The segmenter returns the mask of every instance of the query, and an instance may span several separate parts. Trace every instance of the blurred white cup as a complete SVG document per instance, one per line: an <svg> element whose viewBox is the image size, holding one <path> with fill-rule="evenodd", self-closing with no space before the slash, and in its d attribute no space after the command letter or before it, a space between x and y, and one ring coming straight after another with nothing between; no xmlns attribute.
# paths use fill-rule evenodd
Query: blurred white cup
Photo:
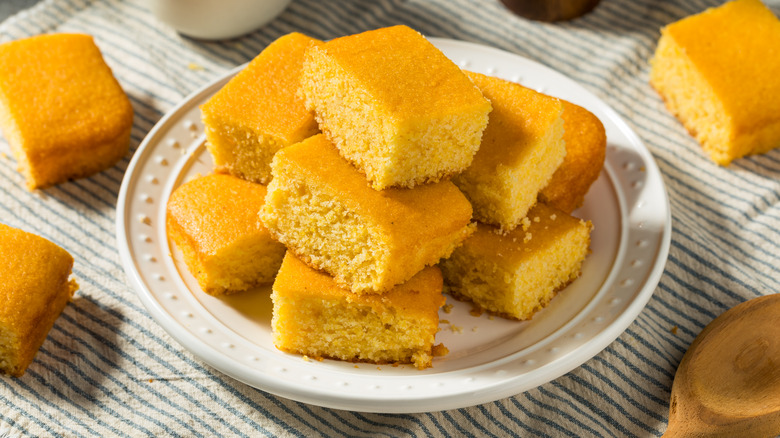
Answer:
<svg viewBox="0 0 780 438"><path fill-rule="evenodd" d="M234 38L256 30L276 17L287 7L291 0L147 0L150 8L157 18L169 25L182 34L199 39L216 40Z"/></svg>

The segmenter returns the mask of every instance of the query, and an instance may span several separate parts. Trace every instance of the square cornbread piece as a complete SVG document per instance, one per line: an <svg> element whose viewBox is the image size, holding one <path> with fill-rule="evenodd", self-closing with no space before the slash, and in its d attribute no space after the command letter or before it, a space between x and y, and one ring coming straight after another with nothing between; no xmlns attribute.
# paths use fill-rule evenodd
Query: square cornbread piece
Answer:
<svg viewBox="0 0 780 438"><path fill-rule="evenodd" d="M18 377L22 376L47 336L55 321L78 288L77 283L69 278L73 264L73 258L67 251L44 238L0 223L0 317L0 371Z"/></svg>
<svg viewBox="0 0 780 438"><path fill-rule="evenodd" d="M508 318L520 320L530 319L535 312L546 306L556 293L580 275L581 265L589 250L591 223L572 217L557 209L538 203L529 213L523 225L505 235L498 234L495 228L488 225L479 224L476 232L446 260L440 264L445 280L445 290L456 298L469 300L486 310Z"/></svg>
<svg viewBox="0 0 780 438"><path fill-rule="evenodd" d="M17 161L20 172L24 175L29 189L43 188L69 180L89 176L112 166L128 152L133 116L133 111L129 100L110 70L91 36L78 34L48 34L11 42L0 45L0 127Z"/></svg>
<svg viewBox="0 0 780 438"><path fill-rule="evenodd" d="M330 273L340 285L358 293L384 292L406 281L426 266L436 264L442 257L446 257L475 229L470 222L472 211L471 206L455 185L447 181L406 189L395 188L379 191L372 189L361 173L340 156L337 150L321 133L300 143L281 150L274 158L272 164L273 177L261 216L271 233L307 264Z"/></svg>
<svg viewBox="0 0 780 438"><path fill-rule="evenodd" d="M375 189L380 190L392 186L409 187L428 182L435 182L446 176L460 172L470 164L477 149L491 109L490 104L459 68L421 35L407 26L394 26L335 39L307 51L300 85L308 108L314 111L321 129L336 146L344 157L362 171Z"/></svg>
<svg viewBox="0 0 780 438"><path fill-rule="evenodd" d="M272 299L274 303L272 325L274 345L281 350L313 357L376 363L412 363L419 369L431 367L435 335L438 330L438 310L446 302L442 292L442 276L438 267L427 267L409 280L384 294L357 295L338 286L331 276L308 266L288 252L273 286Z"/></svg>
<svg viewBox="0 0 780 438"><path fill-rule="evenodd" d="M273 282L285 252L284 246L273 239L268 231L256 217L264 202L267 187L228 175L213 174L189 181L176 189L171 195L167 205L167 233L182 251L185 263L204 291L212 295L231 293Z"/></svg>
<svg viewBox="0 0 780 438"><path fill-rule="evenodd" d="M745 155L764 153L780 145L780 44L780 20L758 0L737 0L668 25L664 28L651 64L650 82L664 100L667 107L699 142L714 162L724 166Z"/></svg>
<svg viewBox="0 0 780 438"><path fill-rule="evenodd" d="M604 164L607 143L605 128L601 122L593 113L582 107L561 99L564 110L562 115L564 123L564 131L563 138L566 150L566 155L563 161L553 175L550 181L539 194L538 199L546 204L557 208L565 212L570 213L581 206L590 187L597 179Z"/></svg>
<svg viewBox="0 0 780 438"><path fill-rule="evenodd" d="M535 203L540 190L547 185L550 179L563 160L566 152L563 136L562 102L558 100L512 82L480 74L468 72L469 76L487 98L491 100L493 107L481 144L472 164L462 173L453 178L453 182L462 190L473 206L475 220L498 226L505 232L516 227Z"/></svg>
<svg viewBox="0 0 780 438"><path fill-rule="evenodd" d="M318 128L312 113L305 108L302 98L298 97L299 79L304 53L308 47L321 42L299 33L292 33L275 40L201 107L207 140L207 147L214 159L216 171L230 174L251 181L266 184L271 181L270 163L273 156L279 149L298 142L318 132Z"/></svg>

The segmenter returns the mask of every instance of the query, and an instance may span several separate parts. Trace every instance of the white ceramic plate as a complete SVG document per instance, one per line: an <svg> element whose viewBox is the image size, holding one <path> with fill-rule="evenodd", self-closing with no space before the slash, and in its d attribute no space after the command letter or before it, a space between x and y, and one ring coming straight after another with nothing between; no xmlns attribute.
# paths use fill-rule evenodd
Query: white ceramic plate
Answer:
<svg viewBox="0 0 780 438"><path fill-rule="evenodd" d="M669 247L671 231L668 200L658 168L636 134L605 103L568 78L540 64L500 50L453 40L431 39L436 46L463 68L505 78L582 105L597 115L606 126L608 141L605 169L588 194L584 206L574 214L593 221L592 252L584 264L582 276L563 291L529 323L469 314L472 306L449 298L453 310L440 315L444 321L436 340L450 348L447 356L435 358L433 367L422 372L411 366L382 366L325 360L320 362L277 351L271 341L269 287L220 299L204 294L182 262L181 256L165 234L165 206L172 190L186 180L212 171L211 157L205 149L198 106L221 88L238 69L189 96L156 124L133 157L119 193L117 219L117 238L122 261L129 279L153 318L174 338L197 357L227 375L271 393L307 403L347 410L396 413L444 410L488 402L523 392L563 375L597 354L625 330L647 303L663 271Z"/></svg>

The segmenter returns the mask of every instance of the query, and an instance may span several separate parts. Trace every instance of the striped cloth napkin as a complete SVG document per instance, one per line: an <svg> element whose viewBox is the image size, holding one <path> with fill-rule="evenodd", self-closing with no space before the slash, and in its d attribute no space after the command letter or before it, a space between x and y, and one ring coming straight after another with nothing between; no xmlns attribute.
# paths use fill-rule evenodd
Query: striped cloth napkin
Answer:
<svg viewBox="0 0 780 438"><path fill-rule="evenodd" d="M3 139L0 150L0 222L45 236L75 256L75 274L82 288L57 322L24 378L0 377L0 436L462 436L660 436L666 426L671 385L677 364L693 339L711 319L740 302L780 290L780 151L740 160L726 169L712 164L648 85L648 61L655 48L661 26L720 3L713 0L603 0L595 11L578 20L556 24L535 23L512 15L496 0L296 0L280 17L253 34L227 42L203 42L185 38L157 21L140 0L46 0L0 24L1 43L46 32L79 32L92 34L136 109L130 154L111 169L94 176L33 193L28 192ZM372 414L334 410L287 400L234 380L197 360L153 321L129 285L118 256L115 228L117 194L132 153L156 122L188 94L250 59L278 36L297 30L323 40L402 22L427 35L474 42L513 52L556 69L575 80L612 106L641 137L661 169L671 202L673 233L668 264L651 300L632 325L602 352L562 377L516 396L473 407L420 414ZM776 14L780 14L780 0L764 0Z"/></svg>

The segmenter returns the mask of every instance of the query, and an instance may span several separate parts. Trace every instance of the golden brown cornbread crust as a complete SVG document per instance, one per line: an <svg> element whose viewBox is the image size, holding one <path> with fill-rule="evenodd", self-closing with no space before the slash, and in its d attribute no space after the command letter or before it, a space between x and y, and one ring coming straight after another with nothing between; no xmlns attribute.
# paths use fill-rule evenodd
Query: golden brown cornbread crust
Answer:
<svg viewBox="0 0 780 438"><path fill-rule="evenodd" d="M426 265L434 264L447 255L474 230L470 224L471 206L459 190L448 181L405 189L396 188L379 191L372 189L362 175L342 157L324 135L320 134L277 152L272 165L274 178L269 186L261 218L273 235L293 252L315 268L325 270L335 276L337 282L357 293L381 292L407 280ZM344 234L359 228L363 231L354 235Z"/></svg>
<svg viewBox="0 0 780 438"><path fill-rule="evenodd" d="M110 167L123 157L128 150L133 117L133 110L129 100L103 59L91 36L78 34L49 34L0 44L0 125L30 189L42 188L72 179L88 176Z"/></svg>
<svg viewBox="0 0 780 438"><path fill-rule="evenodd" d="M73 263L73 259L68 252L42 237L0 224L0 300L3 304L0 308L0 370L16 377L22 376L38 350L43 343L55 321L78 288L77 282L69 279Z"/></svg>
<svg viewBox="0 0 780 438"><path fill-rule="evenodd" d="M559 100L506 80L467 71L468 76L492 103L493 107L480 147L471 165L462 173L454 177L453 181L465 194L473 206L475 220L499 226L504 231L510 231L516 227L536 202L538 192L547 185L556 170L564 159L566 148L563 141L564 125L562 117L563 105Z"/></svg>
<svg viewBox="0 0 780 438"><path fill-rule="evenodd" d="M390 187L412 187L421 184L439 181L466 168L478 148L491 106L460 69L417 32L405 26L394 26L335 39L307 51L301 78L301 91L310 110L314 111L321 130L336 145L342 156L362 171L375 189L380 190Z"/></svg>
<svg viewBox="0 0 780 438"><path fill-rule="evenodd" d="M780 145L780 83L776 78L780 76L780 20L758 0L737 0L686 18L664 27L654 56L651 61L650 83L664 99L667 107L684 125L716 163L726 166L734 159L750 154L763 153Z"/></svg>
<svg viewBox="0 0 780 438"><path fill-rule="evenodd" d="M330 358L355 362L383 363L413 363L420 369L431 367L435 334L438 330L438 309L446 302L442 294L442 278L438 267L427 267L407 282L392 289L384 294L357 295L339 287L329 275L311 268L288 252L273 287L274 314L272 322L275 344L280 350L307 355L314 358Z"/></svg>
<svg viewBox="0 0 780 438"><path fill-rule="evenodd" d="M318 132L318 127L311 112L305 108L302 98L297 95L301 68L305 51L311 45L317 45L322 41L294 32L279 38L267 47L201 107L208 142L207 147L214 158L216 171L230 174L255 182L266 184L271 180L270 163L273 155L280 149L300 141Z"/></svg>
<svg viewBox="0 0 780 438"><path fill-rule="evenodd" d="M605 128L601 122L593 113L582 107L561 99L564 108L562 116L564 121L564 133L563 137L566 148L566 154L560 166L555 172L547 186L540 192L539 197L540 201L569 213L582 206L586 194L593 183L597 180L603 166L605 158L607 141Z"/></svg>
<svg viewBox="0 0 780 438"><path fill-rule="evenodd" d="M284 246L274 241L266 228L258 221L257 213L262 207L266 193L265 186L240 179L231 175L214 174L192 180L175 189L167 203L166 231L182 252L186 265L204 291L212 295L241 291L263 284L272 282L285 251Z"/></svg>
<svg viewBox="0 0 780 438"><path fill-rule="evenodd" d="M554 295L580 275L582 263L589 252L590 236L592 224L570 216L564 212L540 203L530 210L524 225L504 234L497 233L497 228L479 223L477 231L456 250L450 258L440 263L445 279L445 291L459 299L466 298L485 310L513 319L525 320L547 305Z"/></svg>

